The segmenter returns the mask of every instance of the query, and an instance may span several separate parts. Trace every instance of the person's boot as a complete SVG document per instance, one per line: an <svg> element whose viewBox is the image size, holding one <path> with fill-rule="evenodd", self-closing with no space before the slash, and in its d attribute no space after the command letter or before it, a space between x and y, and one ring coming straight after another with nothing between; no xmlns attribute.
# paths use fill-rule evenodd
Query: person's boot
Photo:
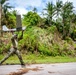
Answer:
<svg viewBox="0 0 76 75"><path fill-rule="evenodd" d="M26 67L24 63L22 63L21 66L23 68L25 68Z"/></svg>
<svg viewBox="0 0 76 75"><path fill-rule="evenodd" d="M0 65L2 65L2 63L0 61Z"/></svg>

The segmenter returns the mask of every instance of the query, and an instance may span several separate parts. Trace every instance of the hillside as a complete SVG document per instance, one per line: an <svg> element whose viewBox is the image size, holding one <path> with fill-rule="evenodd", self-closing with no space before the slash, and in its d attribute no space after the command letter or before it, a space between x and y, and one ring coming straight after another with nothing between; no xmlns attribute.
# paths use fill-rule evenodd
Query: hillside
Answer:
<svg viewBox="0 0 76 75"><path fill-rule="evenodd" d="M25 53L30 52L34 53L38 53L52 56L56 56L61 55L61 56L68 55L74 55L75 57L76 51L76 45L72 39L68 37L64 40L62 40L62 36L57 30L55 26L52 26L46 29L42 29L38 27L34 26L30 26L28 27L27 28L25 32L24 31L24 36L22 40L20 41L19 48Z"/></svg>

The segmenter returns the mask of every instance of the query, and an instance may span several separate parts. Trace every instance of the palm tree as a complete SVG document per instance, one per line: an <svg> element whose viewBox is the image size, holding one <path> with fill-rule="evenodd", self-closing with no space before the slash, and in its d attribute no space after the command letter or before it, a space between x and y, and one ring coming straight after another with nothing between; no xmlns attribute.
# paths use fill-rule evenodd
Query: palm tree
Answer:
<svg viewBox="0 0 76 75"><path fill-rule="evenodd" d="M7 19L7 15L8 9L14 8L11 6L9 6L9 3L5 3L10 0L0 0L1 7L2 11L1 10L2 14L2 22L4 22L3 19Z"/></svg>
<svg viewBox="0 0 76 75"><path fill-rule="evenodd" d="M1 18L2 16L1 21L1 30L2 32L2 23L5 21L6 22L7 17L6 13L7 14L8 9L12 8L12 6L9 6L9 3L5 3L10 0L0 0L1 10ZM1 33L1 34L2 34L3 33ZM6 24L6 23L5 23L5 24Z"/></svg>
<svg viewBox="0 0 76 75"><path fill-rule="evenodd" d="M58 0L56 2L56 4L55 8L57 16L59 19L59 15L61 11L62 5L63 4L62 1Z"/></svg>
<svg viewBox="0 0 76 75"><path fill-rule="evenodd" d="M1 4L2 11L6 17L6 14L8 10L9 9L14 7L10 6L9 7L9 3L5 3L10 0L0 0L0 4Z"/></svg>
<svg viewBox="0 0 76 75"><path fill-rule="evenodd" d="M73 13L71 16L72 20L72 24L73 22L76 26L76 13Z"/></svg>
<svg viewBox="0 0 76 75"><path fill-rule="evenodd" d="M52 25L53 16L55 15L55 10L54 5L51 1L51 4L49 1L45 9L43 9L47 11L47 15L46 13L47 16L49 25Z"/></svg>
<svg viewBox="0 0 76 75"><path fill-rule="evenodd" d="M71 2L67 2L63 5L61 14L63 21L63 38L64 38L70 33L70 29L71 25L70 27L71 23L70 25L71 21L71 16L73 13L73 4Z"/></svg>
<svg viewBox="0 0 76 75"><path fill-rule="evenodd" d="M34 14L35 13L37 12L37 8L35 6L33 9Z"/></svg>

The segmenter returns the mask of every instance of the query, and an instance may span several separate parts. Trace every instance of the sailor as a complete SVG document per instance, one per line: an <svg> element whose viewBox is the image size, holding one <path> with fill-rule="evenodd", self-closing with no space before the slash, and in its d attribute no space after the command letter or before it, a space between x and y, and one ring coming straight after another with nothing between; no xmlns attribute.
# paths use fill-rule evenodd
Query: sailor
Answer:
<svg viewBox="0 0 76 75"><path fill-rule="evenodd" d="M16 54L18 57L22 66L24 66L25 65L22 58L20 53L18 49L18 42L22 39L23 35L23 30L22 33L20 37L18 39L18 34L13 34L11 40L12 44L12 48L11 46L10 51L7 56L0 61L0 65L6 60L13 54Z"/></svg>

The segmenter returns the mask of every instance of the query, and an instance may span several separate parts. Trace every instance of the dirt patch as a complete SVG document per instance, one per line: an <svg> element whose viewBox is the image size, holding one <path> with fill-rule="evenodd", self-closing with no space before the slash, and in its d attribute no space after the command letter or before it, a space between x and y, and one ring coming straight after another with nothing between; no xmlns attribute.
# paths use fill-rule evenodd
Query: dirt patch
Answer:
<svg viewBox="0 0 76 75"><path fill-rule="evenodd" d="M48 73L56 73L54 72L48 71Z"/></svg>
<svg viewBox="0 0 76 75"><path fill-rule="evenodd" d="M22 75L26 73L29 73L27 72L31 70L34 71L38 71L43 70L38 67L35 68L27 68L19 69L19 71L17 72L12 72L9 74L7 75Z"/></svg>

